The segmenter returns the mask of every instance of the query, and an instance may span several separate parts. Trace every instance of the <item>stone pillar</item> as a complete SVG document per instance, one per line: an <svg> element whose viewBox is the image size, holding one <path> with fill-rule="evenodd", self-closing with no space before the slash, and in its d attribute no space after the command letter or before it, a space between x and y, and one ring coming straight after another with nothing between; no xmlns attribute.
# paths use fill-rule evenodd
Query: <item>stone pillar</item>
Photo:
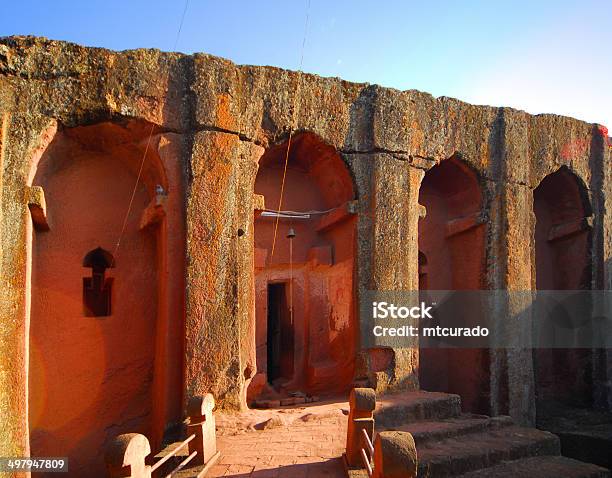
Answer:
<svg viewBox="0 0 612 478"><path fill-rule="evenodd" d="M594 220L593 225L593 289L608 291L603 302L597 305L601 308L595 311L595 315L604 314L612 309L612 301L608 299L612 290L612 216L606 213L606 205L612 203L612 141L606 128L598 125L594 125L590 147L589 163L591 170L591 184L589 185L593 195ZM594 404L596 408L612 412L612 349L597 349L593 351Z"/></svg>
<svg viewBox="0 0 612 478"><path fill-rule="evenodd" d="M242 140L237 135L217 132L200 132L195 135L191 159L192 180L187 197L187 254L185 354L185 377L186 399L204 395L209 392L219 399L219 408L246 408L245 385L254 372L254 352L249 330L253 316L252 280L253 270L253 186L259 158L263 152L263 148Z"/></svg>
<svg viewBox="0 0 612 478"><path fill-rule="evenodd" d="M372 154L353 154L347 160L355 176L359 195L358 244L358 284L360 296L365 290L397 291L418 289L418 228L419 210L418 199L420 184L425 172L412 165L408 158L404 159L385 153ZM415 338L414 346L400 349L388 348L361 350L357 371L357 379L367 378L368 384L380 392L390 389L418 389L418 342Z"/></svg>
<svg viewBox="0 0 612 478"><path fill-rule="evenodd" d="M105 461L107 465L108 475L111 478L151 478L151 466L145 464L145 459L151 452L149 441L144 435L136 433L130 433L117 436L109 445L105 454Z"/></svg>
<svg viewBox="0 0 612 478"><path fill-rule="evenodd" d="M417 477L417 453L414 440L411 434L407 432L391 431L386 431L378 434L374 443L374 464L372 478L413 478Z"/></svg>
<svg viewBox="0 0 612 478"><path fill-rule="evenodd" d="M346 450L346 459L349 467L362 468L362 462L361 453L362 445L362 436L364 429L371 441L373 439L374 425L373 411L376 405L376 394L374 390L369 388L356 388L351 391L349 400L350 410L348 420Z"/></svg>
<svg viewBox="0 0 612 478"><path fill-rule="evenodd" d="M412 167L407 161L401 161L390 155L377 155L373 168L372 189L370 208L372 215L372 267L369 288L379 290L418 290L418 231L419 209L418 200L420 185L424 174L423 170Z"/></svg>
<svg viewBox="0 0 612 478"><path fill-rule="evenodd" d="M529 186L509 183L505 185L505 193L502 206L505 213L507 226L504 241L506 248L505 260L507 296L501 295L503 302L502 306L505 310L504 333L508 340L518 339L518 330L526 330L523 325L531 320L531 296L527 293L534 285L532 274L532 257L535 246L533 233L535 224L533 212L533 193ZM535 398L532 350L516 347L509 347L506 351L507 362L508 404L508 412L518 423L529 425L535 424Z"/></svg>
<svg viewBox="0 0 612 478"><path fill-rule="evenodd" d="M0 456L30 456L27 404L28 390L28 357L32 229L31 214L28 208L29 185L35 172L38 161L55 134L57 126L56 121L43 117L25 117L17 113L7 113L0 110L0 323L0 420L4 425L3 433L0 433Z"/></svg>
<svg viewBox="0 0 612 478"><path fill-rule="evenodd" d="M195 433L195 438L189 442L189 453L198 452L194 460L194 464L202 465L206 464L217 455L215 418L213 412L215 404L214 398L210 393L203 397L193 397L189 402L187 410L190 422L187 428L188 437Z"/></svg>
<svg viewBox="0 0 612 478"><path fill-rule="evenodd" d="M527 126L528 118L525 113L500 108L492 135L491 160L492 174L497 183L498 211L493 216L492 234L496 241L492 246L497 266L491 272L490 282L495 290L508 292L497 294L492 305L493 313L502 329L496 328L506 344L514 338L518 341L519 326L530 320L530 308L531 300L529 291L535 288L534 263L535 248L534 235L535 220L533 212L533 193L529 182L530 164ZM535 401L532 350L509 346L492 352L491 372L492 408L493 413L510 414L519 424L533 424L535 420Z"/></svg>

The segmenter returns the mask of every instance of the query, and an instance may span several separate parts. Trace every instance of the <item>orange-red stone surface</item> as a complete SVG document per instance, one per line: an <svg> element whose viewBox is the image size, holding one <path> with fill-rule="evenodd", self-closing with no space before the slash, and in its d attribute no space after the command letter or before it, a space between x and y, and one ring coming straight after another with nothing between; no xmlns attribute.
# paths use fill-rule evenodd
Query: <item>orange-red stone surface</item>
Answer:
<svg viewBox="0 0 612 478"><path fill-rule="evenodd" d="M155 450L165 429L179 426L187 398L212 392L220 410L245 410L249 385L265 385L258 346L258 275L270 261L282 260L282 273L286 274L286 249L254 255L258 230L254 215L257 170L286 140L290 129L313 139L315 156L332 151L338 167L314 162L308 179L318 190L315 207L353 199L355 216L309 236L313 247L333 247L331 263L322 250L299 249L300 269L296 274L298 286L311 276L314 290L304 289L304 303L312 304L310 339L299 342L311 348L297 359L296 388L328 388L337 373L339 388L348 387L351 377L368 382L379 391L418 388L419 344L399 349L359 350L355 302L365 289L417 289L419 274L419 193L426 170L453 157L477 174L486 223L463 233L475 235L468 252L485 260L465 265L471 287L525 291L536 287L534 191L545 177L566 166L588 192L593 212L591 285L597 289L611 283L612 215L604 214L612 198L610 149L602 127L555 115L533 115L507 108L477 106L412 90L400 91L267 67L240 66L205 54L185 55L148 50L115 52L33 37L0 38L0 355L0 456L25 456L37 447L33 424L43 410L42 424L62 446L55 455L83 452L101 465L94 452L107 436L149 427ZM99 245L112 252L130 197L129 185L146 150L149 131L152 139L142 180L124 244L113 271L117 315L110 320L79 316L83 255ZM490 389L485 401L493 413L510 413L520 422L533 423L535 411L534 374L530 350L495 351L484 365L490 375ZM28 205L30 186L47 186L46 210L50 231L34 230ZM165 218L137 234L143 212L153 199L157 182L168 193ZM612 358L605 356L598 396L612 403L609 380ZM287 200L308 206L291 171ZM525 303L497 304L494 313L510 317L524 309ZM39 292L55 283L59 288L46 296ZM261 249L270 248L266 232Z"/></svg>
<svg viewBox="0 0 612 478"><path fill-rule="evenodd" d="M303 407L294 407L271 411L253 410L238 414L217 414L218 434L218 447L222 454L220 462L212 468L209 477L235 477L340 478L346 475L340 458L345 449L348 402L338 401L329 402Z"/></svg>

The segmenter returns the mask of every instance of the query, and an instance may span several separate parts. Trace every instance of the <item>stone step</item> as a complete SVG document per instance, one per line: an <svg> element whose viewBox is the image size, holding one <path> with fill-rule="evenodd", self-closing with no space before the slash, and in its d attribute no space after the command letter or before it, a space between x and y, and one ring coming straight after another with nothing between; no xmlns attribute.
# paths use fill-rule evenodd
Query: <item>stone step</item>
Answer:
<svg viewBox="0 0 612 478"><path fill-rule="evenodd" d="M454 476L491 467L507 461L536 456L558 455L560 451L559 438L552 434L535 429L515 426L504 426L497 429L491 429L484 432L472 433L462 436L458 436L437 441L430 441L421 446L417 446L419 461L419 478L438 478Z"/></svg>
<svg viewBox="0 0 612 478"><path fill-rule="evenodd" d="M434 392L416 391L385 395L378 399L374 417L377 428L382 427L390 429L397 428L405 424L409 424L418 421L426 420L431 421L459 417L461 413L461 400L458 395Z"/></svg>
<svg viewBox="0 0 612 478"><path fill-rule="evenodd" d="M204 478L210 469L210 467L204 466L197 466L185 468L177 472L173 473L172 478Z"/></svg>
<svg viewBox="0 0 612 478"><path fill-rule="evenodd" d="M443 419L434 421L418 421L396 427L387 428L390 430L406 431L411 433L415 440L417 446L424 446L428 443L434 441L438 441L470 434L485 432L491 430L498 430L504 427L509 427L514 425L512 418L507 416L491 417L482 415L466 414L456 418ZM377 431L382 431L387 429L383 427L377 427Z"/></svg>
<svg viewBox="0 0 612 478"><path fill-rule="evenodd" d="M537 428L548 431L558 436L561 441L561 454L567 457L601 466L612 470L612 413L585 407L574 406L554 400L539 400L537 404Z"/></svg>
<svg viewBox="0 0 612 478"><path fill-rule="evenodd" d="M172 478L201 478L205 477L210 470L216 465L220 458L220 452L213 456L213 457L206 465L202 465L190 466L189 464L184 468L172 473ZM165 476L164 474L159 476Z"/></svg>
<svg viewBox="0 0 612 478"><path fill-rule="evenodd" d="M585 426L578 430L566 431L553 431L561 440L562 455L586 462L592 463L612 470L612 424L602 424L598 425Z"/></svg>
<svg viewBox="0 0 612 478"><path fill-rule="evenodd" d="M507 478L526 477L549 478L610 478L610 473L607 469L572 459L560 456L538 456L517 460L504 462L492 467L460 475L460 478Z"/></svg>
<svg viewBox="0 0 612 478"><path fill-rule="evenodd" d="M586 408L579 408L552 401L540 401L538 405L538 419L537 424L538 428L552 432L560 437L562 454L567 457L601 466L612 470L612 413Z"/></svg>

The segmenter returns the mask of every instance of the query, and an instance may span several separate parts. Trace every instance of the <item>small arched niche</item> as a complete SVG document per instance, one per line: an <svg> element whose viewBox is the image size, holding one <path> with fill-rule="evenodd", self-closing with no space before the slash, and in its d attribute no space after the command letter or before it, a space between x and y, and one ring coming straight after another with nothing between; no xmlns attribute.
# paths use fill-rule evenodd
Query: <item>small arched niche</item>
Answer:
<svg viewBox="0 0 612 478"><path fill-rule="evenodd" d="M265 210L255 212L255 291L256 303L255 332L257 373L249 385L247 399L279 396L286 392L299 391L306 393L338 392L347 390L352 383L357 333L356 328L354 282L356 227L354 208L355 192L351 175L337 151L312 133L301 133L293 136L289 150L280 217L277 213L288 145L287 141L269 148L261 158L255 184L255 194L263 196Z"/></svg>
<svg viewBox="0 0 612 478"><path fill-rule="evenodd" d="M112 312L112 290L113 278L106 277L106 270L114 267L114 258L112 254L99 246L86 254L83 260L83 267L91 269L91 277L83 277L83 303L84 315L87 317L101 317L110 316Z"/></svg>
<svg viewBox="0 0 612 478"><path fill-rule="evenodd" d="M586 188L580 179L565 166L546 176L533 192L533 203L535 219L535 257L536 289L541 291L586 290L591 289L592 242L590 220L592 211ZM593 355L591 349L535 348L533 352L536 398L536 413L539 422L551 410L558 410L560 406L591 407L593 398ZM536 327L547 327L546 322L536 322ZM537 319L543 319L543 315L538 314Z"/></svg>
<svg viewBox="0 0 612 478"><path fill-rule="evenodd" d="M419 220L419 289L424 290L478 290L484 286L485 239L486 230L484 221L481 186L478 177L474 171L455 155L427 171L422 182L419 195L419 204L425 207L425 217ZM489 406L489 355L486 349L431 349L421 348L419 359L419 378L421 389L461 394L464 410L477 413L487 413Z"/></svg>

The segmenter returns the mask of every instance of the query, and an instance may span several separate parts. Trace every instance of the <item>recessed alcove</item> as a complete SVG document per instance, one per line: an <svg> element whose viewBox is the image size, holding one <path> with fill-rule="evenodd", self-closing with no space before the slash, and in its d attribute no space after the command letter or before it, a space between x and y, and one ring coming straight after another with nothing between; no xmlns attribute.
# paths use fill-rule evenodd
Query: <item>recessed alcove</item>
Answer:
<svg viewBox="0 0 612 478"><path fill-rule="evenodd" d="M160 132L143 121L121 121L59 129L33 168L29 201L34 228L32 235L28 383L30 446L32 456L68 456L73 476L96 476L104 473L103 455L99 453L109 437L126 432L142 432L156 442L162 437L172 402L166 401L168 383L178 383L172 394L181 386L181 357L170 352L181 353L182 338L169 326L168 303L176 303L167 286L167 264L171 261L181 267L182 230L178 228L167 235L166 220L181 223L183 214L181 197L165 199L172 183L158 151ZM167 257L167 242L172 240L177 254ZM176 289L177 299L181 300L183 291ZM164 363L172 364L173 371L166 370ZM176 408L181 414L179 393ZM180 332L182 322L178 322L175 330ZM174 179L177 173L169 168Z"/></svg>
<svg viewBox="0 0 612 478"><path fill-rule="evenodd" d="M260 158L254 193L263 197L264 211L258 211L255 220L255 268L256 316L255 333L257 373L248 387L248 400L287 392L298 391L315 394L346 391L352 382L356 349L356 325L354 269L355 265L356 217L353 211L355 195L351 175L337 152L312 133L299 133L292 138L285 180L283 200L275 241L276 216L287 149L287 142L273 146Z"/></svg>
<svg viewBox="0 0 612 478"><path fill-rule="evenodd" d="M453 156L430 169L425 175L420 188L419 204L425 207L425 216L419 220L419 290L479 290L484 286L485 226L482 214L482 196L480 184L476 173L457 157ZM486 349L435 349L421 348L419 352L419 379L421 388L426 390L461 394L464 410L483 414L489 411L489 355Z"/></svg>
<svg viewBox="0 0 612 478"><path fill-rule="evenodd" d="M533 192L535 220L535 244L536 286L537 290L591 290L591 250L592 244L590 220L592 212L586 189L579 179L565 166L544 178ZM538 348L533 350L537 413L550 402L579 407L591 407L593 398L592 350L559 348ZM541 314L537 316L535 326L539 328L548 327Z"/></svg>

